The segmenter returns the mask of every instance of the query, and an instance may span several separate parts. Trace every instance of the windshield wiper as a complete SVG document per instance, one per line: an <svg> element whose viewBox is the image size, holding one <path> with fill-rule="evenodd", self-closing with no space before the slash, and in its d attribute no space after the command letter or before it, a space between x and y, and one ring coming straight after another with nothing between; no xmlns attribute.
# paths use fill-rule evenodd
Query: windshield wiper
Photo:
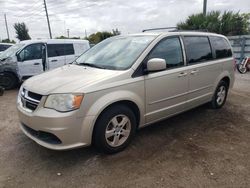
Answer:
<svg viewBox="0 0 250 188"><path fill-rule="evenodd" d="M83 65L96 68L105 69L107 69L103 66L89 63L76 63L79 65Z"/></svg>

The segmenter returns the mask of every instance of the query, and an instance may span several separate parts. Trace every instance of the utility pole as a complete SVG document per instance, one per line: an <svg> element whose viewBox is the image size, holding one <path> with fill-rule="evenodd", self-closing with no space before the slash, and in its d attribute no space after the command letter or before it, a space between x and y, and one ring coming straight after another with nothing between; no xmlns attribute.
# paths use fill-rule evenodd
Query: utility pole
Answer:
<svg viewBox="0 0 250 188"><path fill-rule="evenodd" d="M69 29L67 29L67 35L69 39Z"/></svg>
<svg viewBox="0 0 250 188"><path fill-rule="evenodd" d="M51 30L49 19L47 8L46 4L46 0L44 0L44 6L46 14L48 26L50 38L52 39L52 35Z"/></svg>
<svg viewBox="0 0 250 188"><path fill-rule="evenodd" d="M10 41L9 33L8 28L7 19L6 18L6 14L4 14L5 22L7 34L8 40Z"/></svg>
<svg viewBox="0 0 250 188"><path fill-rule="evenodd" d="M207 0L203 0L203 15L206 16L207 8Z"/></svg>
<svg viewBox="0 0 250 188"><path fill-rule="evenodd" d="M87 38L87 32L85 28L85 38Z"/></svg>

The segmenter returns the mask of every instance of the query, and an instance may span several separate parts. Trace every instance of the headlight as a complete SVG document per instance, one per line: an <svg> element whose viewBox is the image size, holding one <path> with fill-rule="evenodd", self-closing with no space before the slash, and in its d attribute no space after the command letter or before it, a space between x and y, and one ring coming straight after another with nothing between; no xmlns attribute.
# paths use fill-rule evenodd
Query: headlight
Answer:
<svg viewBox="0 0 250 188"><path fill-rule="evenodd" d="M66 112L78 109L78 107L79 109L83 98L83 95L79 94L52 94L47 97L44 107L54 109L61 112Z"/></svg>

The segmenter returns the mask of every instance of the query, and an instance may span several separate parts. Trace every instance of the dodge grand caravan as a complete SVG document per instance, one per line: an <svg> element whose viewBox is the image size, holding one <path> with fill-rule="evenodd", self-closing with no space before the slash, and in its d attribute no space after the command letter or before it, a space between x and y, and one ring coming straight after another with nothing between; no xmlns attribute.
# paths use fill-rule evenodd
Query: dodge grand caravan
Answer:
<svg viewBox="0 0 250 188"><path fill-rule="evenodd" d="M72 62L83 53L90 48L88 40L51 39L46 40L29 40L23 41L7 49L7 50L0 54L0 86L2 86L6 89L11 89L15 87L17 83L30 77L44 72L64 65Z"/></svg>
<svg viewBox="0 0 250 188"><path fill-rule="evenodd" d="M56 150L62 150L86 146L93 144L97 149L107 153L113 153L123 150L129 143L135 134L137 129L209 102L214 109L222 108L226 100L228 91L234 84L234 62L230 45L226 37L217 34L197 32L167 32L165 33L146 33L122 36L118 36L104 40L83 54L73 63L33 77L24 82L19 91L17 102L21 130L29 137L42 146Z"/></svg>

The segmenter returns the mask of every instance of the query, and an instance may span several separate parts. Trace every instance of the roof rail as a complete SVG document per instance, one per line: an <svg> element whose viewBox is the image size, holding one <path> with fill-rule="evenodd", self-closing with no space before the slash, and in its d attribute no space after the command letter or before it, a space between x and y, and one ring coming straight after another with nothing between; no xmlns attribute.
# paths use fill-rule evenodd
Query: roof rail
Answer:
<svg viewBox="0 0 250 188"><path fill-rule="evenodd" d="M183 30L179 29L181 30L177 29L176 30L172 30L168 32L209 32L208 29L204 29L194 30Z"/></svg>
<svg viewBox="0 0 250 188"><path fill-rule="evenodd" d="M177 29L177 27L165 27L163 28L155 28L145 29L141 31L144 32L149 31L160 30L166 30L173 29Z"/></svg>

